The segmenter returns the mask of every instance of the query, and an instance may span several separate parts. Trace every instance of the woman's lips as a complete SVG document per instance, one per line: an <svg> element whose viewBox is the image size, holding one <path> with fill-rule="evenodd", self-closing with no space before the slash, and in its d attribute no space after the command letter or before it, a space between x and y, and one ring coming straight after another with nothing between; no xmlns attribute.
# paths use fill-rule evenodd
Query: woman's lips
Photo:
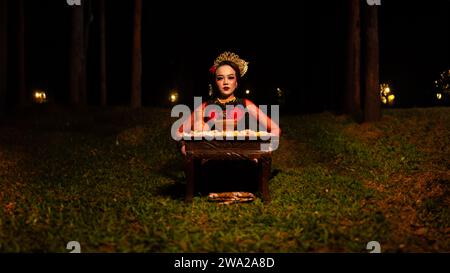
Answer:
<svg viewBox="0 0 450 273"><path fill-rule="evenodd" d="M227 87L222 88L226 91L227 91L231 88Z"/></svg>

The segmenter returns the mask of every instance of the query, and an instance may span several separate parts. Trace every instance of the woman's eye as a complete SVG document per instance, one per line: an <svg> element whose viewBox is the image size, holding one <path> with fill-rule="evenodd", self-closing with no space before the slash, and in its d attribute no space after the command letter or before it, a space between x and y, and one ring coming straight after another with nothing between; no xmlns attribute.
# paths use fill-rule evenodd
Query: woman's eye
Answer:
<svg viewBox="0 0 450 273"><path fill-rule="evenodd" d="M217 79L215 80L219 81L223 79L222 77L215 78Z"/></svg>
<svg viewBox="0 0 450 273"><path fill-rule="evenodd" d="M235 77L233 76L227 78L230 80L234 80Z"/></svg>

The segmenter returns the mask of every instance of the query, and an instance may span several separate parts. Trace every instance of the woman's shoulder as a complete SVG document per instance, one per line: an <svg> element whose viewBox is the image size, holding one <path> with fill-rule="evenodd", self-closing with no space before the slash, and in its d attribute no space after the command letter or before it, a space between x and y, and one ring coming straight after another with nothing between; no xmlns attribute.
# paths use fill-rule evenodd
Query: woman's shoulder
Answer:
<svg viewBox="0 0 450 273"><path fill-rule="evenodd" d="M243 100L243 104L244 106L255 105L252 101L246 98L241 99Z"/></svg>

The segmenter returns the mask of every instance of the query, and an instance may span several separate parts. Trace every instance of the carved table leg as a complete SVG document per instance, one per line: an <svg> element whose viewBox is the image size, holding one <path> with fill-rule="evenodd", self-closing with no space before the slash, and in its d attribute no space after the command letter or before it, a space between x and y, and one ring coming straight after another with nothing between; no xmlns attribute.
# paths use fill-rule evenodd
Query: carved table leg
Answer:
<svg viewBox="0 0 450 273"><path fill-rule="evenodd" d="M270 202L270 195L269 191L268 182L270 177L271 169L271 156L264 156L259 160L260 162L258 180L258 188L260 192L262 195L263 200L266 202Z"/></svg>

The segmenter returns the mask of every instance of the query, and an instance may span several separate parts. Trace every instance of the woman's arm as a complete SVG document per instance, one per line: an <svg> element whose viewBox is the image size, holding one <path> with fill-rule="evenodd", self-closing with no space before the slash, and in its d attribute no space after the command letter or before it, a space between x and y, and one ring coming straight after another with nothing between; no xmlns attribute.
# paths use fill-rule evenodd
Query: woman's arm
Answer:
<svg viewBox="0 0 450 273"><path fill-rule="evenodd" d="M203 115L204 109L206 106L206 102L204 102L192 112L190 118L186 119L179 128L179 132L182 133L184 132L188 133L192 131L193 130L199 130L199 131L203 130L203 128L205 124L203 119ZM194 117L197 116L197 118Z"/></svg>
<svg viewBox="0 0 450 273"><path fill-rule="evenodd" d="M188 133L192 131L193 130L202 130L205 124L203 118L203 113L204 109L206 106L206 102L205 102L191 113L190 117L183 122L178 131L181 133L185 132ZM182 138L178 143L178 147L180 148L181 152L185 157L186 155L186 151L185 142ZM197 114L197 120L195 117Z"/></svg>
<svg viewBox="0 0 450 273"><path fill-rule="evenodd" d="M278 119L276 123L262 111L261 111L259 107L254 104L254 103L247 99L244 99L245 105L248 110L249 114L257 120L260 124L266 128L267 128L268 132L277 136L280 136L281 132L281 130L278 124L277 125Z"/></svg>

